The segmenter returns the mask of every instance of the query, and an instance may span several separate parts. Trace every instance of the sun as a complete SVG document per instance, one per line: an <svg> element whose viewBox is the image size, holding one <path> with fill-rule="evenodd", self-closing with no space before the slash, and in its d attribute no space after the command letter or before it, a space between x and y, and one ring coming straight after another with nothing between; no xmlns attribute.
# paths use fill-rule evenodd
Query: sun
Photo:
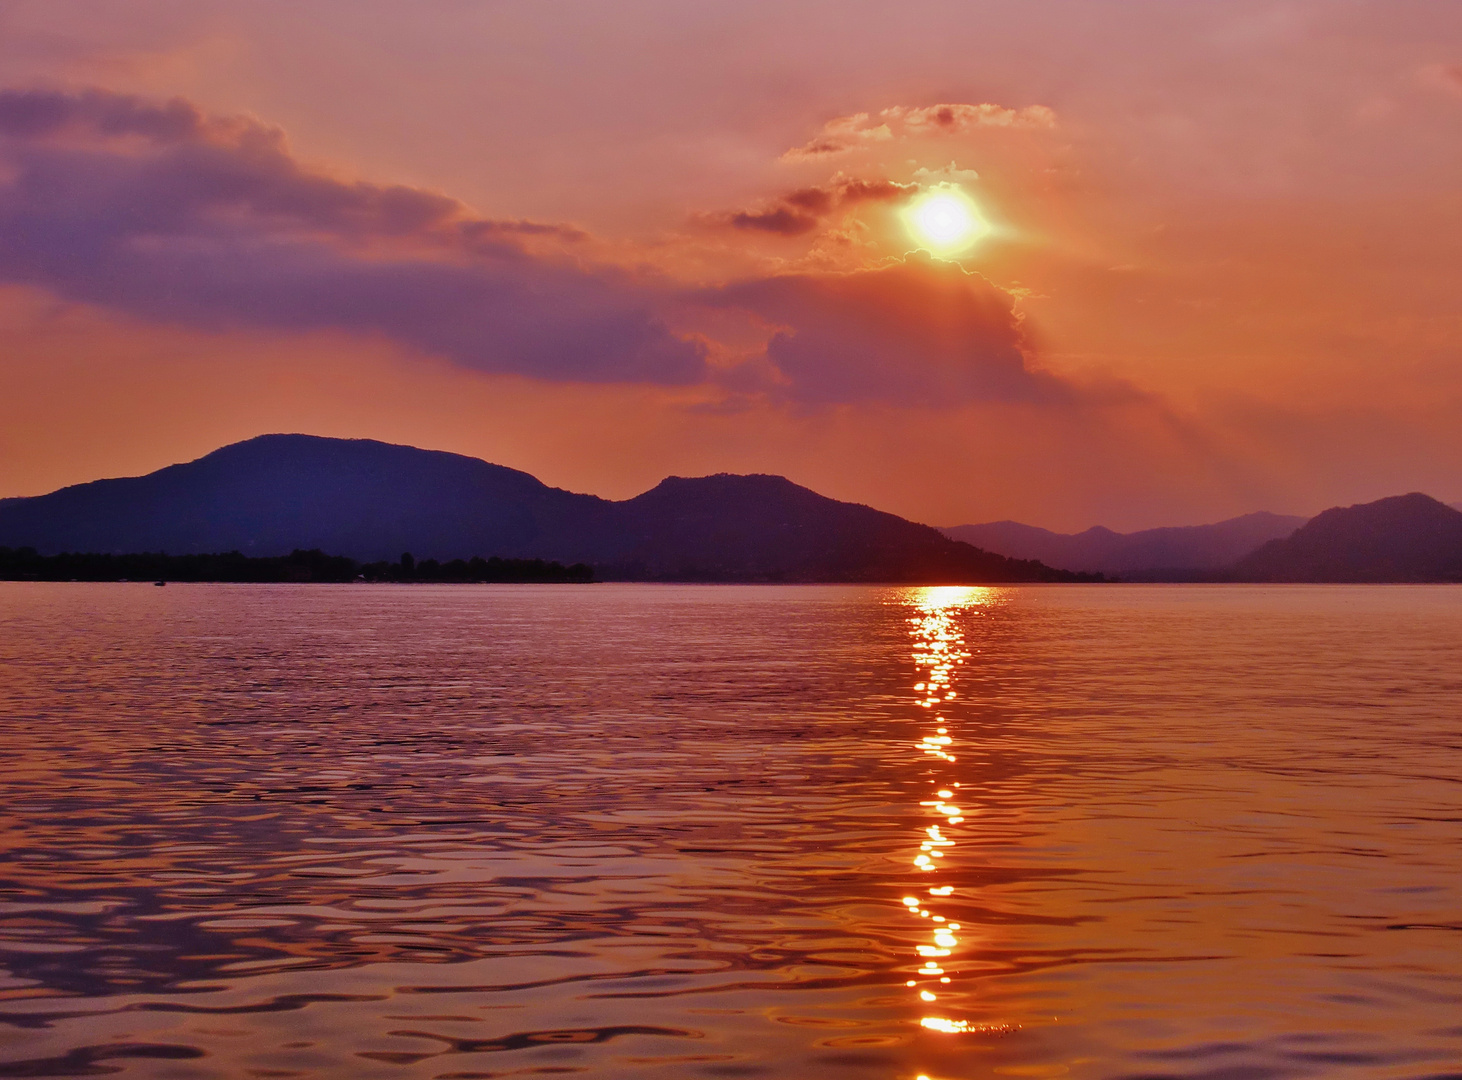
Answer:
<svg viewBox="0 0 1462 1080"><path fill-rule="evenodd" d="M956 184L939 184L913 201L903 213L905 223L914 238L937 253L951 253L968 247L991 230L974 203Z"/></svg>

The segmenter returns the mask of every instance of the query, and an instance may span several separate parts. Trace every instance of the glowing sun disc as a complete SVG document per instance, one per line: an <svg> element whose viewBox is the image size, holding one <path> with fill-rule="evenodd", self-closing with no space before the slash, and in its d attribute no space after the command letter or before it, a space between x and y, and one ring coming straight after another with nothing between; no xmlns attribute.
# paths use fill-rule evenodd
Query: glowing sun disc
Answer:
<svg viewBox="0 0 1462 1080"><path fill-rule="evenodd" d="M922 243L938 251L952 251L966 248L990 230L973 202L955 185L941 185L915 200L905 211L905 222L913 236Z"/></svg>

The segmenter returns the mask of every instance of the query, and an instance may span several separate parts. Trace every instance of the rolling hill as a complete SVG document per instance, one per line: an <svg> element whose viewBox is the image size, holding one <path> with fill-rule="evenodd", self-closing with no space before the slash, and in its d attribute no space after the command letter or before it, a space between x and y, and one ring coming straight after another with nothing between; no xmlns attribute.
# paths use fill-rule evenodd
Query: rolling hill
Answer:
<svg viewBox="0 0 1462 1080"><path fill-rule="evenodd" d="M1308 519L1262 512L1258 512L1208 525L1157 528L1123 534L1098 526L1076 534L1063 534L1011 521L950 527L941 530L948 536L1009 557L1036 560L1059 568L1101 573L1130 580L1168 580L1207 576L1230 567L1234 562L1267 541L1288 536Z"/></svg>
<svg viewBox="0 0 1462 1080"><path fill-rule="evenodd" d="M50 553L163 551L173 554L237 551L256 557L312 548L365 561L397 558L403 552L440 560L478 555L591 563L600 578L640 580L781 581L996 582L1074 580L1076 576L1032 561L1006 558L946 537L940 531L865 506L832 500L775 475L672 477L637 497L617 502L549 487L528 474L460 455L364 440L342 440L303 435L266 435L222 448L204 457L138 477L93 481L40 496L0 500L0 545Z"/></svg>
<svg viewBox="0 0 1462 1080"><path fill-rule="evenodd" d="M1286 538L1269 542L1237 562L1231 575L1235 580L1265 582L1421 582L1462 581L1462 512L1421 493L1412 493L1363 504L1326 510Z"/></svg>

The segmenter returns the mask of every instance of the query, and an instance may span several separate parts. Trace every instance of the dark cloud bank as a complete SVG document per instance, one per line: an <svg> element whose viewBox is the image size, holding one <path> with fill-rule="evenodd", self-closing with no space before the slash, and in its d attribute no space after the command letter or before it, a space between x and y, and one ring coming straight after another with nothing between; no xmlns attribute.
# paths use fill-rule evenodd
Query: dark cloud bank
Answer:
<svg viewBox="0 0 1462 1080"><path fill-rule="evenodd" d="M847 274L801 273L745 281L692 295L611 267L590 265L567 255L581 235L557 226L483 219L452 198L414 188L345 181L299 165L279 131L249 118L213 118L184 101L158 103L107 92L0 91L0 278L153 320L213 330L246 327L291 331L334 329L379 334L471 369L560 381L695 384L713 379L704 340L671 331L667 314L692 323L697 305L737 310L771 328L765 359L776 373L766 391L812 405L869 400L942 406L977 399L1052 401L1064 396L1061 384L1026 369L1021 326L1010 295L955 265L919 258ZM791 192L765 211L747 212L728 222L734 227L789 233L813 228L838 207L869 200L898 201L914 190L888 181L852 181Z"/></svg>
<svg viewBox="0 0 1462 1080"><path fill-rule="evenodd" d="M1026 368L1021 322L1009 294L955 264L917 255L878 268L841 274L791 274L732 284L710 295L709 302L748 310L777 327L767 344L766 356L792 387L790 395L802 402L831 404L871 400L903 405L940 406L979 400L1020 401L1053 403L1070 397L1069 389L1057 380Z"/></svg>
<svg viewBox="0 0 1462 1080"><path fill-rule="evenodd" d="M531 255L520 246L521 235L550 228L480 219L451 198L406 187L345 182L305 170L290 155L279 132L247 119L211 120L183 101L160 105L97 91L75 95L11 91L0 96L0 276L148 318L212 329L241 325L289 330L336 328L376 332L474 369L564 380L693 383L705 378L704 347L674 336L655 315L651 298L625 275Z"/></svg>

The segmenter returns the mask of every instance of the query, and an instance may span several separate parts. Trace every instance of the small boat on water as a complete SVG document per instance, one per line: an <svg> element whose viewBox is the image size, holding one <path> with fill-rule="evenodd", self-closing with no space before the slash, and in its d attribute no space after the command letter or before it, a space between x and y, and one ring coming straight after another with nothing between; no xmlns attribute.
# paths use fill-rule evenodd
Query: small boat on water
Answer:
<svg viewBox="0 0 1462 1080"><path fill-rule="evenodd" d="M154 582L155 587L165 587L167 583L165 580L159 580Z"/></svg>

